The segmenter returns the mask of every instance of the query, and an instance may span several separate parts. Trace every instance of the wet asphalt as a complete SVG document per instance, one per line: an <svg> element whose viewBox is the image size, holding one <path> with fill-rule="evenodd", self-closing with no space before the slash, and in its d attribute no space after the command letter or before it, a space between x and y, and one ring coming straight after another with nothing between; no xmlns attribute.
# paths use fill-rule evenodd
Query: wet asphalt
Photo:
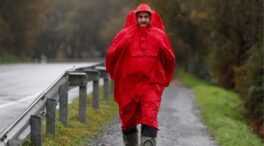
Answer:
<svg viewBox="0 0 264 146"><path fill-rule="evenodd" d="M186 87L179 82L175 80L170 85L163 93L161 107L159 113L159 128L157 140L157 146L217 146L217 145L212 136L208 132L207 127L201 122L200 117L200 111L198 106L194 99L194 94L192 90ZM93 137L91 141L86 146L124 146L122 139L122 135L118 115L103 128L103 132ZM139 125L138 128L140 130Z"/></svg>

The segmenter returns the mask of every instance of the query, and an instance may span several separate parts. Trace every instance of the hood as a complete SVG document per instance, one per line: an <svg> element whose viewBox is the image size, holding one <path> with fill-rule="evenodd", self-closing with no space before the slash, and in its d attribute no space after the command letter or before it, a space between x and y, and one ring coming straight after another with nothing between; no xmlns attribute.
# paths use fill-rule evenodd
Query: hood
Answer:
<svg viewBox="0 0 264 146"><path fill-rule="evenodd" d="M136 9L136 10L131 11L128 15L125 22L124 28L126 28L134 25L137 24L137 13L142 12L149 12L151 15L151 20L150 25L154 27L156 27L164 31L164 27L163 22L159 14L155 11L151 9L149 5L142 3L144 4L140 4Z"/></svg>
<svg viewBox="0 0 264 146"><path fill-rule="evenodd" d="M152 12L152 11L149 5L145 4L141 4L136 8L138 9L134 10L136 14L140 12L147 12L151 14Z"/></svg>

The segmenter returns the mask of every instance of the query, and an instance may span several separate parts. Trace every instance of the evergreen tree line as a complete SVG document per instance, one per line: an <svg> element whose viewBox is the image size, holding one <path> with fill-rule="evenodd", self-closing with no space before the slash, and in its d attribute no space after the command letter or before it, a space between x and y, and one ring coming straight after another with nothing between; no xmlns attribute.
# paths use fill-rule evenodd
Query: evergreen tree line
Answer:
<svg viewBox="0 0 264 146"><path fill-rule="evenodd" d="M177 64L183 67L186 71L212 83L235 91L240 94L243 99L245 104L246 114L249 118L250 124L260 135L264 136L264 88L263 59L264 55L263 44L263 0L198 0L190 0L186 1L178 0L138 0L138 2L145 2L149 4L160 13L165 22L166 30L175 47L175 51L177 59Z"/></svg>
<svg viewBox="0 0 264 146"><path fill-rule="evenodd" d="M18 57L25 57L33 51L29 48L32 48L34 44L34 41L38 34L40 30L45 19L45 14L47 11L47 2L44 0L34 1L36 0L22 0L24 1L16 0L0 0L0 53L6 53L11 54Z"/></svg>
<svg viewBox="0 0 264 146"><path fill-rule="evenodd" d="M123 22L130 9L131 3L129 0L37 0L39 1L31 0L0 0L0 54L9 54L14 56L31 60L37 59L44 55L49 58L76 58L80 59L90 57L103 57L105 53L107 46L116 33L123 27Z"/></svg>

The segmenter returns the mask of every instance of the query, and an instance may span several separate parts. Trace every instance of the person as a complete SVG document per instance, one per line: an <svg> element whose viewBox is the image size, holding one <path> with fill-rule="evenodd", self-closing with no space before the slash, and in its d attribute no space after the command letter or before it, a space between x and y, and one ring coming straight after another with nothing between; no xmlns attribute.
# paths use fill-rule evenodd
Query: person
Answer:
<svg viewBox="0 0 264 146"><path fill-rule="evenodd" d="M119 116L121 120L121 126L123 135L123 139L126 146L138 146L138 132L137 125L141 123L141 146L155 146L158 128L158 113L160 105L162 92L166 86L168 86L172 78L175 62L175 58L171 43L165 32L162 20L158 13L153 10L146 4L140 4L137 9L129 13L126 20L124 28L117 34L111 43L107 51L106 58L106 69L114 83L114 97L119 107Z"/></svg>

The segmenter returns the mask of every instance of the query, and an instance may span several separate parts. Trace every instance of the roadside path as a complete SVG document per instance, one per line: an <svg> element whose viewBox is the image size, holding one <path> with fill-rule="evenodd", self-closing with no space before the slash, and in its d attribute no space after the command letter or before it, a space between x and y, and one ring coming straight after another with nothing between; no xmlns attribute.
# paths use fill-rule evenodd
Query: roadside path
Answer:
<svg viewBox="0 0 264 146"><path fill-rule="evenodd" d="M160 130L158 133L157 142L157 146L217 146L217 145L211 135L208 133L207 128L201 121L199 117L200 111L194 99L194 95L191 89L187 88L178 81L173 81L168 88L166 88L163 94L161 106L159 114L159 126ZM119 121L117 117L106 126L101 134L94 137L92 141L87 146L123 146L122 135Z"/></svg>

